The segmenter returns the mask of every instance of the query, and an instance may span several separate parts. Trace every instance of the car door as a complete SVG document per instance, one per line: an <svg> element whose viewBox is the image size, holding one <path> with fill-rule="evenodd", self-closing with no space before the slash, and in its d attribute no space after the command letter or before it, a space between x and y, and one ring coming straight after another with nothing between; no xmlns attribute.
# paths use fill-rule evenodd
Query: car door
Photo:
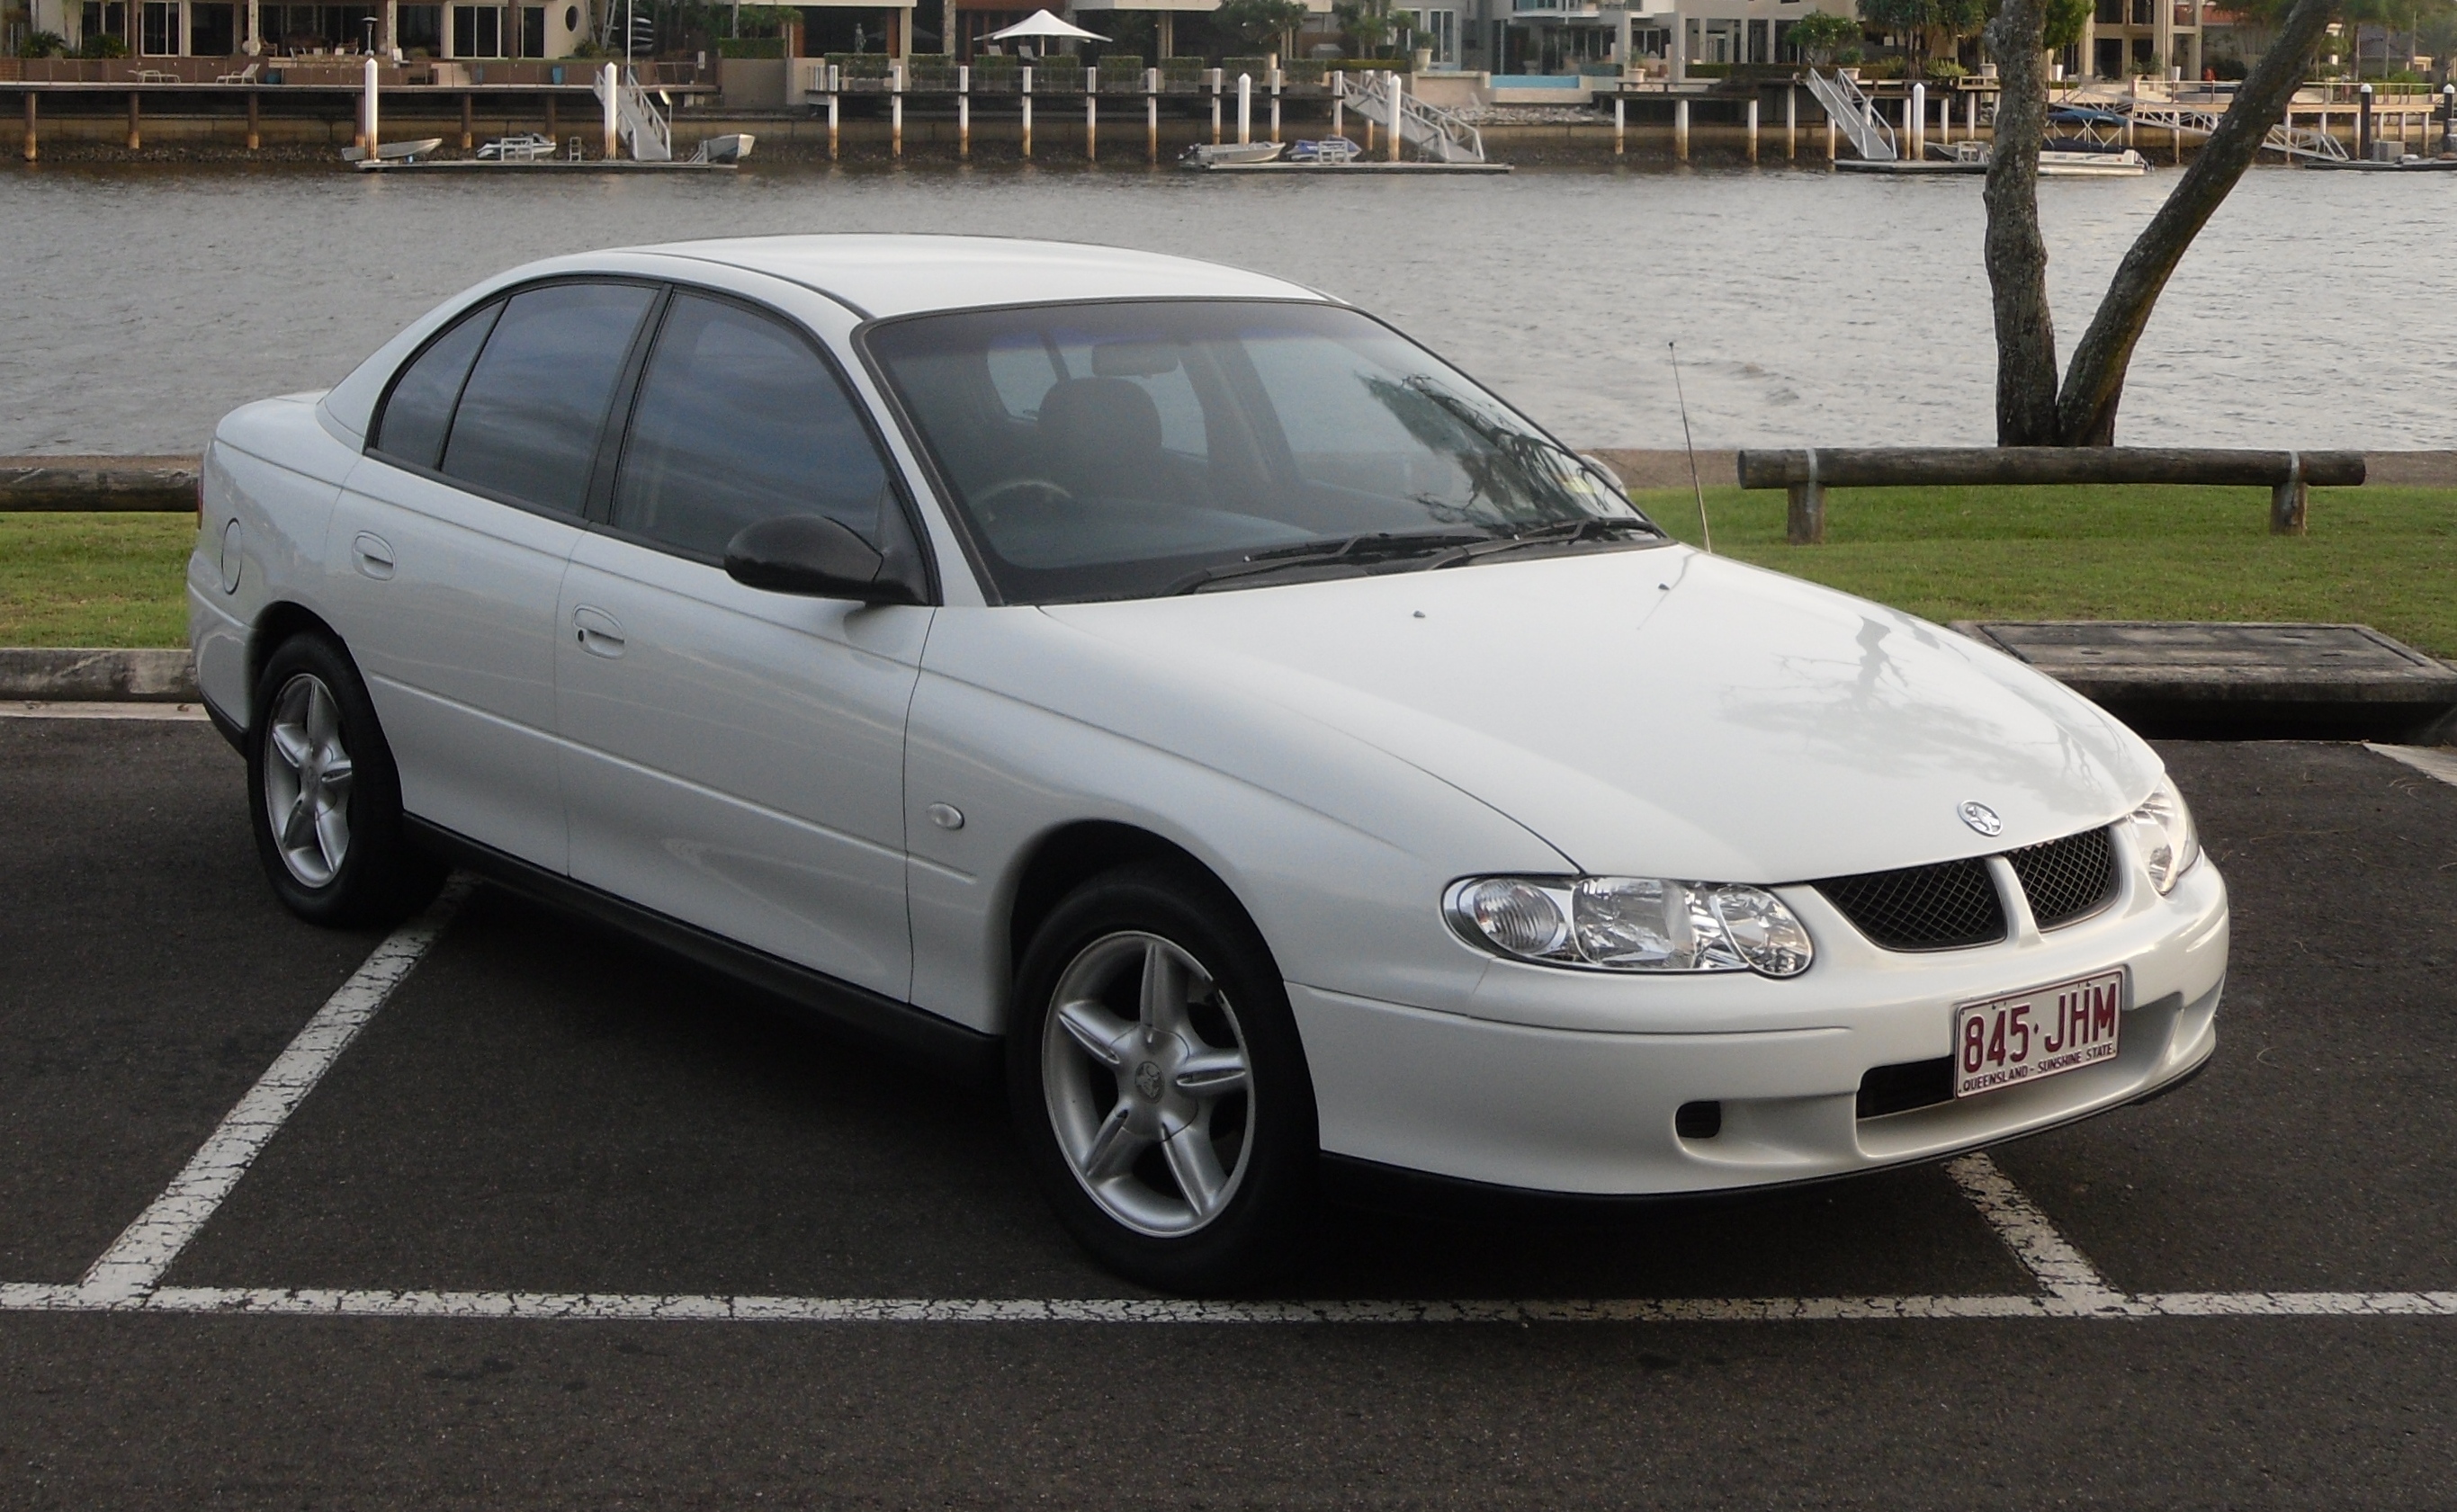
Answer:
<svg viewBox="0 0 2457 1512"><path fill-rule="evenodd" d="M857 604L754 589L727 576L723 549L745 525L782 515L827 514L884 550L916 551L910 520L869 423L831 361L805 331L770 312L732 297L684 290L664 312L637 388L603 526L574 547L558 609L558 708L574 878L776 956L900 999L909 991L911 954L905 902L901 767L905 722L932 609Z"/></svg>
<svg viewBox="0 0 2457 1512"><path fill-rule="evenodd" d="M567 867L567 839L555 740L554 667L557 598L567 560L578 540L615 394L658 287L643 282L568 280L526 289L486 303L445 329L404 366L379 408L368 451L348 477L326 541L330 608L373 696L402 778L404 809L444 828L558 872Z"/></svg>

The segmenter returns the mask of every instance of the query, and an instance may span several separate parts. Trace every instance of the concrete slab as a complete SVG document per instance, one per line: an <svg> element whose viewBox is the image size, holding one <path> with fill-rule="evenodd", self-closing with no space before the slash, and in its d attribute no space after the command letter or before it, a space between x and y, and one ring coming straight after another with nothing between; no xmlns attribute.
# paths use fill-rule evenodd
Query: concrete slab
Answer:
<svg viewBox="0 0 2457 1512"><path fill-rule="evenodd" d="M194 704L199 699L191 652L184 648L138 649L73 647L0 647L0 701L91 701Z"/></svg>
<svg viewBox="0 0 2457 1512"><path fill-rule="evenodd" d="M2146 735L2174 738L2377 740L2435 745L2457 722L2457 668L2362 624L2177 622L1955 622L1955 627L2039 668L2104 706Z"/></svg>

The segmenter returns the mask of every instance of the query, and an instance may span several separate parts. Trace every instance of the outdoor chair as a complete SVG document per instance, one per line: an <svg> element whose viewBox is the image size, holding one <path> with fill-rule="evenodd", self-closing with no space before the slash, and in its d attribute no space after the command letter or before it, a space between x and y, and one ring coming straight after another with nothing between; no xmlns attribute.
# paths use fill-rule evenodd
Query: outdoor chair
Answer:
<svg viewBox="0 0 2457 1512"><path fill-rule="evenodd" d="M251 62L243 69L235 72L218 75L214 82L221 85L239 84L248 84L256 81L260 65L256 62Z"/></svg>

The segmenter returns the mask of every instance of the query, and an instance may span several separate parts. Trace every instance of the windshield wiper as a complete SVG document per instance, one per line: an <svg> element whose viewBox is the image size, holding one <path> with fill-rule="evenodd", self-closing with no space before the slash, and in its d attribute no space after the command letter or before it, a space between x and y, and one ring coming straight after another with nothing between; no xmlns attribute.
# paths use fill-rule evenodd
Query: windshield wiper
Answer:
<svg viewBox="0 0 2457 1512"><path fill-rule="evenodd" d="M1436 567L1462 565L1522 547L1565 544L1610 539L1631 531L1668 541L1670 537L1642 517L1615 517L1598 516L1515 530L1502 539L1456 547L1446 560L1429 565Z"/></svg>
<svg viewBox="0 0 2457 1512"><path fill-rule="evenodd" d="M1495 543L1491 532L1358 533L1332 543L1311 541L1251 553L1239 562L1204 568L1176 581L1162 590L1162 597L1188 593L1214 583L1284 570L1340 564L1366 565L1462 549L1472 545Z"/></svg>

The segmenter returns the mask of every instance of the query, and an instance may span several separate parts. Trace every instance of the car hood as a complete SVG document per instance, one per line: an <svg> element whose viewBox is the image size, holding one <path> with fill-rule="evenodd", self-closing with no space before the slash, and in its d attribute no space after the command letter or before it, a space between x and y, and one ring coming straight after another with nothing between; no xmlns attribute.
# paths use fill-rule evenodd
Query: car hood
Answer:
<svg viewBox="0 0 2457 1512"><path fill-rule="evenodd" d="M1968 638L1878 604L1677 545L1123 603L1051 606L1044 612L1143 661L1182 687L1188 678L1337 728L1503 811L1589 871L1782 883L1990 853L2112 822L2146 795L2161 769L2156 754L2110 716L2037 672ZM2002 834L1983 838L1959 817L1964 801L1984 803L2003 819Z"/></svg>

